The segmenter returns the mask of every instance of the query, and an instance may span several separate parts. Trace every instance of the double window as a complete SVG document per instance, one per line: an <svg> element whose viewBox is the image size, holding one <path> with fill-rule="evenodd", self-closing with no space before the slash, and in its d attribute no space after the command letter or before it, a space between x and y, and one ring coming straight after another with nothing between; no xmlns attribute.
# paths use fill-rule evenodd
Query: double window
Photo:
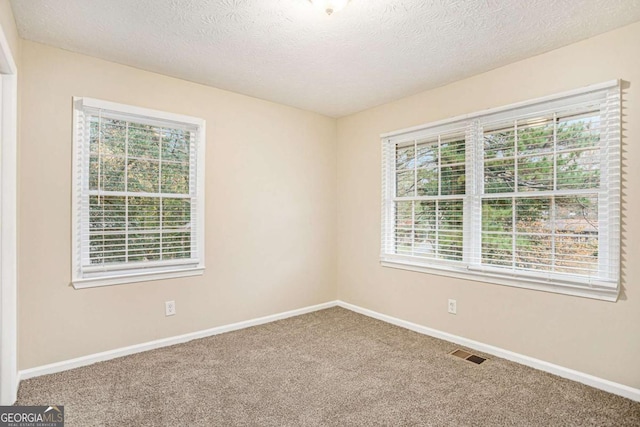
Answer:
<svg viewBox="0 0 640 427"><path fill-rule="evenodd" d="M620 90L617 81L572 92L383 135L383 221L381 258L383 265L610 300L616 299L619 285L620 239Z"/></svg>
<svg viewBox="0 0 640 427"><path fill-rule="evenodd" d="M73 283L75 287L97 286L198 274L202 274L204 253L203 224L203 190L204 120L86 98L74 98L74 196Z"/></svg>

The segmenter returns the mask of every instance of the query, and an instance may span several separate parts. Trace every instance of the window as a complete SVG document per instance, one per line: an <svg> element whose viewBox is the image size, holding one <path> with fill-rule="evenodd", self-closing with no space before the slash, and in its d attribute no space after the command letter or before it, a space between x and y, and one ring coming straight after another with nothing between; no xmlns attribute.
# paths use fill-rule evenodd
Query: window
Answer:
<svg viewBox="0 0 640 427"><path fill-rule="evenodd" d="M204 120L87 98L74 98L74 113L73 270L73 285L77 288L116 284L201 274L204 268L204 192Z"/></svg>
<svg viewBox="0 0 640 427"><path fill-rule="evenodd" d="M383 135L383 197L381 262L387 266L615 301L618 293L620 261L620 89L617 81L558 95Z"/></svg>

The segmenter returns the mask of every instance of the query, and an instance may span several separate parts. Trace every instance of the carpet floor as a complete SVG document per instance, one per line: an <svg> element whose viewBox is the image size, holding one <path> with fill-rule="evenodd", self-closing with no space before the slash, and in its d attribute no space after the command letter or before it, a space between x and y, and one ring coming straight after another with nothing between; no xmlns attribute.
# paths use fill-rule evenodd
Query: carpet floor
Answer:
<svg viewBox="0 0 640 427"><path fill-rule="evenodd" d="M459 426L640 426L640 404L593 388L501 359L479 354L490 359L477 365L448 354L460 346L416 333L339 308L332 308L263 325L120 358L64 372L26 380L21 383L17 405L65 405L66 426L305 426L390 425Z"/></svg>

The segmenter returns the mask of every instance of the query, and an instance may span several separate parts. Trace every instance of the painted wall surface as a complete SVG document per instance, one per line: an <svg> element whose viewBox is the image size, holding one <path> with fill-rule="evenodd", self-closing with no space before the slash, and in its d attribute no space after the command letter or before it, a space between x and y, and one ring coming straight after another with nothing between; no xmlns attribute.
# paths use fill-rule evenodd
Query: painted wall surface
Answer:
<svg viewBox="0 0 640 427"><path fill-rule="evenodd" d="M304 307L335 299L336 132L336 120L312 113L112 63L23 40L20 92L22 117L19 172L20 189L19 218L19 370L89 354ZM204 118L207 122L206 163L206 270L203 276L79 290L71 288L72 96L84 96ZM168 299L176 302L177 316L164 317L164 304Z"/></svg>
<svg viewBox="0 0 640 427"><path fill-rule="evenodd" d="M19 49L20 41L11 5L9 0L0 0L0 26L6 38L15 61L19 62Z"/></svg>
<svg viewBox="0 0 640 427"><path fill-rule="evenodd" d="M634 387L640 386L640 224L633 218L640 209L640 70L640 22L627 27L442 87L359 113L338 120L338 298L351 303L406 320L523 354ZM629 82L623 93L623 290L619 301L614 303L381 267L379 263L381 187L381 155L380 134L437 120L526 100L619 78ZM447 298L457 299L457 315L447 314Z"/></svg>

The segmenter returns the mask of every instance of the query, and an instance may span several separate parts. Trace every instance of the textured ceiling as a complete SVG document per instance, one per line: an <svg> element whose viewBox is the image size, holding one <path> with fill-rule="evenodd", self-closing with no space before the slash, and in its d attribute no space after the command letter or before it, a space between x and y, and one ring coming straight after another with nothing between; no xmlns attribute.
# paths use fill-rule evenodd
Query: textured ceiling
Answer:
<svg viewBox="0 0 640 427"><path fill-rule="evenodd" d="M20 35L24 38L105 59L337 117L355 112L482 72L640 20L640 0L352 0L345 9L330 16L323 15L306 0L11 0Z"/></svg>

